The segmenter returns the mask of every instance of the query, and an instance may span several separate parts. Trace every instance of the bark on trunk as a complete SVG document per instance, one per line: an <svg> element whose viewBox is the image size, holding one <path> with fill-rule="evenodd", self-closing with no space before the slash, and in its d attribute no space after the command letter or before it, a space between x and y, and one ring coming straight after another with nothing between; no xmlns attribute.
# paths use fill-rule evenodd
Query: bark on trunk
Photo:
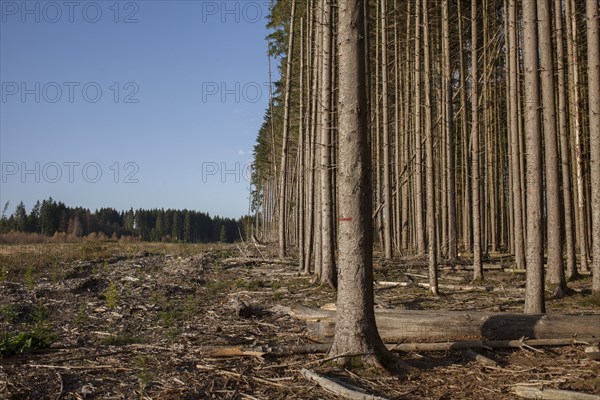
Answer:
<svg viewBox="0 0 600 400"><path fill-rule="evenodd" d="M523 206L521 194L524 189L521 184L521 173L519 145L521 133L519 126L519 114L518 109L519 105L518 90L518 60L517 45L518 41L517 34L517 23L516 0L509 0L509 37L510 57L509 64L510 86L510 115L512 167L512 174L513 180L512 195L514 211L514 248L516 268L520 269L525 268L525 260L523 222Z"/></svg>
<svg viewBox="0 0 600 400"><path fill-rule="evenodd" d="M457 259L458 252L457 247L456 205L456 181L454 141L453 105L452 102L453 96L452 75L450 63L450 37L448 0L443 0L442 4L443 38L444 55L443 66L444 74L443 78L446 91L446 95L444 101L444 105L446 137L447 178L448 214L448 259L452 261Z"/></svg>
<svg viewBox="0 0 600 400"><path fill-rule="evenodd" d="M288 148L290 120L291 98L291 79L293 64L292 60L294 45L294 31L296 2L293 0L292 3L291 17L288 47L285 82L286 86L284 111L283 132L280 169L279 186L278 218L279 220L279 258L285 258L286 254L286 224L287 218L286 214L287 208L287 181L288 175L287 171L288 159Z"/></svg>
<svg viewBox="0 0 600 400"><path fill-rule="evenodd" d="M580 268L584 271L589 271L588 259L589 253L588 249L585 210L584 181L583 174L583 152L581 140L582 139L580 114L579 69L579 60L577 54L578 39L577 32L577 21L575 5L571 0L565 0L565 9L567 29L567 37L569 65L569 86L571 90L570 104L571 108L571 115L575 141L574 147L575 153L575 168L577 191L577 232L580 254Z"/></svg>
<svg viewBox="0 0 600 400"><path fill-rule="evenodd" d="M537 17L536 3L525 0L523 4L524 34L525 100L525 118L527 161L527 209L528 213L527 222L527 269L525 306L524 311L528 314L537 314L545 312L544 288L543 227L542 214L542 149L540 115L538 60Z"/></svg>
<svg viewBox="0 0 600 400"><path fill-rule="evenodd" d="M562 14L562 0L554 0L556 41L557 77L558 103L558 126L560 138L560 150L562 173L562 184L564 216L564 231L566 247L566 279L571 280L577 277L577 273L574 224L573 198L572 195L570 154L569 145L569 130L567 124L567 95L565 79L564 44Z"/></svg>
<svg viewBox="0 0 600 400"><path fill-rule="evenodd" d="M600 294L600 32L599 23L600 15L599 11L598 0L587 0L586 4L587 26L588 56L588 62L589 112L590 140L591 164L591 187L592 193L591 197L592 217L592 235L593 245L592 249L593 261L593 291Z"/></svg>
<svg viewBox="0 0 600 400"><path fill-rule="evenodd" d="M364 362L380 365L387 363L392 357L381 340L375 323L374 306L372 256L373 235L372 222L371 161L369 155L368 129L367 88L365 80L364 33L364 4L362 0L347 0L339 3L338 41L340 58L339 71L339 152L340 156L338 186L339 197L345 200L339 204L339 259L337 303L339 314L332 346L329 355L339 356L345 353L360 353L369 355L361 357ZM346 363L350 360L341 358L341 363Z"/></svg>
<svg viewBox="0 0 600 400"><path fill-rule="evenodd" d="M381 46L382 50L381 57L382 85L382 113L383 135L382 145L383 147L383 194L384 210L383 221L385 258L389 260L393 258L392 233L393 222L392 213L391 186L390 157L390 152L389 115L388 82L389 78L388 73L388 53L387 49L388 45L387 36L387 0L381 0L380 4L381 10L381 20L380 24L381 34Z"/></svg>
<svg viewBox="0 0 600 400"><path fill-rule="evenodd" d="M437 247L436 228L436 206L435 177L433 139L434 131L432 127L431 94L431 83L430 85L431 73L429 46L430 36L429 31L428 0L422 0L423 14L424 48L424 81L425 113L426 156L426 174L427 196L427 214L428 246L429 268L429 276L430 290L434 295L438 295Z"/></svg>
<svg viewBox="0 0 600 400"><path fill-rule="evenodd" d="M422 63L421 56L421 2L417 0L416 3L415 42L415 92L414 90L415 104L414 114L415 148L415 208L414 215L416 222L415 228L416 240L416 249L419 254L423 254L425 249L425 233L423 217L423 204L422 149L422 144L421 97L421 67Z"/></svg>
<svg viewBox="0 0 600 400"><path fill-rule="evenodd" d="M321 118L321 202L322 209L321 216L321 282L335 288L337 284L337 280L335 265L333 209L332 182L332 165L331 161L332 147L331 85L332 81L332 43L333 17L331 0L323 0L323 14L324 28L322 51L322 65L321 108L322 113Z"/></svg>
<svg viewBox="0 0 600 400"><path fill-rule="evenodd" d="M561 216L559 192L559 175L557 135L554 85L554 73L552 49L552 35L550 9L550 0L537 0L538 21L538 31L540 54L540 68L543 99L543 115L546 180L546 199L547 217L546 221L547 233L547 247L548 283L555 286L557 297L562 297L566 292L566 281L564 271L561 230Z"/></svg>
<svg viewBox="0 0 600 400"><path fill-rule="evenodd" d="M471 118L472 158L472 192L473 206L472 210L473 218L473 259L474 271L473 280L483 279L482 256L482 229L480 196L481 194L480 169L479 161L480 156L478 105L479 101L478 94L478 57L477 8L478 0L472 0L471 5L471 65L472 71L471 75L472 95L471 101L472 113Z"/></svg>

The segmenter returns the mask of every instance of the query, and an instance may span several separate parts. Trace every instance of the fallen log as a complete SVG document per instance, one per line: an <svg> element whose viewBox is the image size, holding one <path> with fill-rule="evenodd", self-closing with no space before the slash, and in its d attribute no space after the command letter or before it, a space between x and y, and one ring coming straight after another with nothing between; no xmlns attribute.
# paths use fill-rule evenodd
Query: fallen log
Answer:
<svg viewBox="0 0 600 400"><path fill-rule="evenodd" d="M233 268L238 267L248 267L267 264L272 265L297 266L297 262L289 260L273 259L268 259L252 257L232 257L221 260L220 264L223 269Z"/></svg>
<svg viewBox="0 0 600 400"><path fill-rule="evenodd" d="M468 261L460 263L453 262L449 261L439 261L438 264L440 270L458 271L473 271L472 261ZM385 262L389 265L398 268L426 268L429 266L428 261L417 260L413 262L398 263L387 261ZM483 268L484 270L493 271L503 270L504 267L501 265L486 263L484 263Z"/></svg>
<svg viewBox="0 0 600 400"><path fill-rule="evenodd" d="M482 355L474 351L470 348L463 350L463 354L468 360L473 360L485 366L492 367L498 367L498 366L497 362L492 359Z"/></svg>
<svg viewBox="0 0 600 400"><path fill-rule="evenodd" d="M593 342L598 341L598 339L591 338L575 340L574 338L552 339L526 339L522 338L517 340L501 340L461 341L447 342L425 343L410 343L388 344L388 348L393 351L402 351L406 352L413 351L444 351L468 349L483 349L506 348L524 348L547 347L569 346L576 345L586 345Z"/></svg>
<svg viewBox="0 0 600 400"><path fill-rule="evenodd" d="M565 400L600 400L600 395L589 394L565 390L549 389L541 389L536 387L521 385L517 385L514 389L515 394L520 397L531 399Z"/></svg>
<svg viewBox="0 0 600 400"><path fill-rule="evenodd" d="M587 357L593 360L597 360L600 361L600 348L597 344L596 346L592 346L586 347L584 351L585 351Z"/></svg>
<svg viewBox="0 0 600 400"><path fill-rule="evenodd" d="M314 382L329 392L341 397L352 400L386 400L383 398L378 396L374 396L367 393L363 389L340 381L336 379L326 377L315 372L303 368L301 371L302 375Z"/></svg>
<svg viewBox="0 0 600 400"><path fill-rule="evenodd" d="M438 287L441 289L455 291L477 291L490 292L496 289L492 286L484 286L470 285L438 284ZM374 283L378 286L389 288L398 287L404 287L417 286L422 288L429 289L430 285L429 283L409 282L396 282L382 281L378 281Z"/></svg>
<svg viewBox="0 0 600 400"><path fill-rule="evenodd" d="M502 313L489 313L473 311L448 311L430 310L424 311L412 310L376 309L375 313L378 330L385 343L394 343L410 340L425 341L485 340L511 340L523 338L536 339L558 339L571 337L586 338L600 338L600 315L568 315L556 314L534 315ZM290 316L307 321L307 337L316 342L329 342L334 335L336 311L316 309L294 304L290 309Z"/></svg>
<svg viewBox="0 0 600 400"><path fill-rule="evenodd" d="M565 338L563 339L532 339L485 341L465 341L422 343L389 343L385 346L391 351L398 352L419 352L454 351L469 349L521 348L552 347L582 345L588 345L600 340L591 338L585 340L581 339L577 340L573 338ZM204 349L209 357L218 358L256 357L271 356L275 357L308 354L325 353L329 351L331 343L312 343L310 344L298 345L282 348L262 346L245 348L240 346L216 347L208 347Z"/></svg>
<svg viewBox="0 0 600 400"><path fill-rule="evenodd" d="M440 270L461 271L470 271L474 270L472 265L468 265L460 264L452 265L446 264L446 266L444 266L440 267ZM504 270L504 266L503 265L491 264L484 263L483 268L484 270L489 271L500 271Z"/></svg>

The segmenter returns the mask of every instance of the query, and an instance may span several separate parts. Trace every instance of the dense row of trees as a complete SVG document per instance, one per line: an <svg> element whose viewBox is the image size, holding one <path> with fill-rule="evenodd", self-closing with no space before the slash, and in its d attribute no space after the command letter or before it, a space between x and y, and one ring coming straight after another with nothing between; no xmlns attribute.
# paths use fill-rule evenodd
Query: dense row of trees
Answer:
<svg viewBox="0 0 600 400"><path fill-rule="evenodd" d="M539 0L535 1L495 0L426 1L368 0L357 2L365 14L365 79L367 83L369 146L373 167L371 172L374 232L377 245L386 259L414 255L428 255L432 291L437 292L437 265L440 259L454 260L461 255L473 257L474 279L484 278L483 261L490 252L514 253L516 266L528 270L527 312L544 312L544 281L559 295L565 293L567 282L581 271L594 270L594 291L600 291L600 146L598 0ZM346 0L278 0L273 3L270 18L269 57L281 59L281 81L277 83L255 146L253 207L258 235L279 240L281 257L297 248L302 270L318 275L322 282L335 286L339 228L350 217L339 212L345 200L339 190L341 130L340 103L342 61L339 12Z"/></svg>
<svg viewBox="0 0 600 400"><path fill-rule="evenodd" d="M444 0L433 2L426 0L277 0L272 7L270 25L276 31L269 39L269 56L281 57L282 79L277 85L255 146L254 207L257 233L268 238L279 238L279 257L286 257L292 245L297 248L301 269L338 289L336 331L330 355L347 364L346 354L361 354L364 361L379 364L391 360L377 333L373 312L372 257L374 235L386 259L410 255L428 255L430 290L438 294L437 269L439 259L456 260L461 252L473 257L473 279L484 279L483 259L490 252L512 252L518 268L526 268L525 313L545 313L545 287L548 283L559 297L566 292L567 281L592 268L594 294L600 293L600 54L598 1L560 0Z"/></svg>
<svg viewBox="0 0 600 400"><path fill-rule="evenodd" d="M188 210L156 209L148 210L140 209L136 210L120 211L110 208L102 208L93 212L88 209L79 207L73 208L49 198L49 199L37 202L28 213L24 204L20 201L12 215L6 215L9 204L5 205L0 222L0 233L7 233L11 231L18 232L35 233L50 236L60 233L64 233L74 238L86 237L92 234L115 239L125 236L136 237L144 241L166 241L192 243L225 242L233 242L240 239L240 234L244 235L246 219L235 220L228 218L212 217L205 213Z"/></svg>

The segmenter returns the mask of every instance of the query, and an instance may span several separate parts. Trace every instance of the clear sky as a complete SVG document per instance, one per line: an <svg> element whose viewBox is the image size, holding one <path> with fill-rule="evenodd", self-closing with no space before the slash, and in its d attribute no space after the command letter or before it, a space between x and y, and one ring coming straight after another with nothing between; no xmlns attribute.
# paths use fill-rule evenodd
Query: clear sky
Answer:
<svg viewBox="0 0 600 400"><path fill-rule="evenodd" d="M10 213L21 199L29 211L36 200L52 197L69 205L90 208L113 207L119 210L133 208L185 208L208 212L212 215L238 217L248 211L249 171L255 139L268 103L268 63L266 48L268 1L155 1L0 1L0 80L2 85L0 117L1 205L10 200Z"/></svg>

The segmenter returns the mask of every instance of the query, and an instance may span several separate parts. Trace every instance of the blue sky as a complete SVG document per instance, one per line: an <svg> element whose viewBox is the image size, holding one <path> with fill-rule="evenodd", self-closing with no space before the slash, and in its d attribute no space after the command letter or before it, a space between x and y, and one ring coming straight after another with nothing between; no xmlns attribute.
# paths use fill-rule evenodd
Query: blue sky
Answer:
<svg viewBox="0 0 600 400"><path fill-rule="evenodd" d="M266 52L268 1L72 1L0 1L2 14L0 24L0 79L2 86L0 105L0 160L2 164L0 203L11 202L10 213L21 199L29 210L36 200L52 197L69 205L91 208L112 207L117 209L142 208L187 208L236 218L248 211L248 166L252 160L252 149L268 103L268 63Z"/></svg>

